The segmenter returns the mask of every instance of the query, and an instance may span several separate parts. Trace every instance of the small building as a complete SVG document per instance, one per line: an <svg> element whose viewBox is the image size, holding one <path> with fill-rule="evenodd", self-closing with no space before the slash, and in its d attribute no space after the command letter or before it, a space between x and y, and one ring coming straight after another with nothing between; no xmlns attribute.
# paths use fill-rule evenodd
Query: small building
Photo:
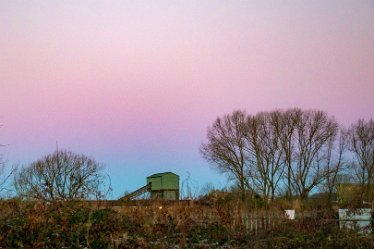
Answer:
<svg viewBox="0 0 374 249"><path fill-rule="evenodd" d="M179 176L171 172L165 172L163 173L158 173L147 177L147 185L151 184L150 192L151 194L151 198L153 199L172 200L179 200Z"/></svg>

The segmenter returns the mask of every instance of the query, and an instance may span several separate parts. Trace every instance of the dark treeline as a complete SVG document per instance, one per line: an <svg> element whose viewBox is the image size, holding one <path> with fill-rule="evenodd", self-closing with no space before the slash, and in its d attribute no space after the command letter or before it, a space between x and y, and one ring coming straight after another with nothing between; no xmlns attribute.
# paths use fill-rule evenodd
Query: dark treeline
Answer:
<svg viewBox="0 0 374 249"><path fill-rule="evenodd" d="M371 119L367 121L361 119L345 129L340 126L333 116L329 116L326 112L318 110L304 110L297 108L292 109L263 112L253 115L248 114L244 111L235 111L231 114L218 117L208 129L206 142L202 144L200 150L203 156L217 170L235 180L240 191L249 191L257 194L267 200L273 200L276 196L297 197L304 200L314 189L327 193L329 200L335 192L337 183L347 182L360 184L359 193L363 200L373 200L371 187L374 182L374 121Z"/></svg>

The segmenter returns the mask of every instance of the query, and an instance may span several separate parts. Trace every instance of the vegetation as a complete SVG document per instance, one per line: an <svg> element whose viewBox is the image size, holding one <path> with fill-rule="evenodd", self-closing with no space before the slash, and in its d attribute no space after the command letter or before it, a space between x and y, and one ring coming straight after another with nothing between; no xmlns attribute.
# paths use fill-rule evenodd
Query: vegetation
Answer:
<svg viewBox="0 0 374 249"><path fill-rule="evenodd" d="M239 189L243 192L249 190L259 195L265 200L273 200L278 196L286 196L290 199L295 198L307 199L310 193L318 189L322 189L327 192L330 199L336 191L337 182L343 180L343 175L351 175L349 182L361 185L361 198L367 201L372 201L373 199L370 189L374 180L374 120L366 121L360 120L347 130L340 128L335 119L322 110L303 110L295 108L282 111L262 112L252 116L243 111L236 111L229 115L217 118L212 126L208 128L207 141L202 144L200 150L203 156L216 169L235 181Z"/></svg>
<svg viewBox="0 0 374 249"><path fill-rule="evenodd" d="M84 155L80 155L69 151L56 150L53 154L48 155L24 168L19 171L14 180L15 188L20 197L28 199L34 199L46 201L70 200L100 198L104 197L109 188L103 193L100 188L104 185L106 177L100 173L102 167L92 159Z"/></svg>
<svg viewBox="0 0 374 249"><path fill-rule="evenodd" d="M4 197L11 191L11 187L8 185L9 181L8 181L15 172L16 170L16 168L12 167L13 168L9 171L7 171L5 166L5 162L2 157L2 155L0 152L0 198L3 197ZM0 148L7 146L0 142ZM0 129L2 127L1 123L0 125Z"/></svg>
<svg viewBox="0 0 374 249"><path fill-rule="evenodd" d="M241 110L217 119L208 129L207 141L202 144L200 150L204 158L218 170L232 178L236 184L229 190L219 190L211 189L204 195L189 201L164 202L155 200L142 201L110 201L102 200L110 189L110 181L102 172L102 166L93 159L81 154L59 150L47 155L16 172L12 171L16 196L12 199L0 199L0 248L176 248L374 248L374 233L365 235L340 227L337 215L337 208L372 207L374 199L374 120L360 120L347 129L341 128L334 118L319 110L303 110L295 108L284 111L263 112L252 116ZM284 214L284 209L296 209L297 215L296 220L289 220ZM6 173L0 184L1 192L10 175ZM191 197L187 178L182 184L187 186L187 196ZM320 195L310 196L318 190L322 191ZM4 169L4 162L0 160L0 169ZM332 199L337 195L337 202Z"/></svg>
<svg viewBox="0 0 374 249"><path fill-rule="evenodd" d="M241 204L240 198L228 195L216 197L208 202L183 202L165 203L153 201L138 206L134 203L115 207L105 206L98 207L90 203L79 201L53 203L24 201L16 199L0 202L1 213L0 218L0 247L5 248L374 248L374 239L370 236L363 237L354 231L340 229L334 213L326 209L322 209L305 212L305 217L300 216L295 220L288 220L283 216L280 203L268 210L260 208L254 209L247 213Z"/></svg>
<svg viewBox="0 0 374 249"><path fill-rule="evenodd" d="M349 130L348 134L349 138L349 149L353 154L355 159L351 165L354 172L356 176L357 181L360 183L362 188L361 197L368 198L372 200L374 196L373 195L371 189L374 182L374 121L370 120L366 122L360 119L357 123L353 124Z"/></svg>

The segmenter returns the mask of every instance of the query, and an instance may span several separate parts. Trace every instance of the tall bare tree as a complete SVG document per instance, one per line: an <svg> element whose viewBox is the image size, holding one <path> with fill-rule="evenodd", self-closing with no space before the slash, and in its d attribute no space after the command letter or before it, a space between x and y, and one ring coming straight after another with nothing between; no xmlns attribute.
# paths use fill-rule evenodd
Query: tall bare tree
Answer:
<svg viewBox="0 0 374 249"><path fill-rule="evenodd" d="M334 118L328 116L326 112L317 110L303 111L299 109L293 109L291 116L293 120L292 124L292 128L294 131L291 137L287 137L292 141L286 141L285 144L289 144L292 151L288 151L288 156L290 177L292 180L292 186L298 196L303 199L307 197L310 191L327 178L333 171L327 167L328 151L330 142L335 140L338 129L338 125Z"/></svg>
<svg viewBox="0 0 374 249"><path fill-rule="evenodd" d="M247 114L243 111L236 111L230 115L226 115L222 118L218 117L211 127L208 128L207 137L207 142L201 145L200 150L204 158L209 162L220 172L237 181L240 191L244 192L246 190L251 188L247 177L249 158L248 152L246 150L246 141L245 137L246 127L246 120Z"/></svg>
<svg viewBox="0 0 374 249"><path fill-rule="evenodd" d="M282 114L279 110L267 113L260 113L253 117L249 117L247 121L247 130L246 137L248 140L248 149L251 153L251 159L253 167L250 168L249 173L250 178L256 191L260 191L259 192L265 200L274 199L276 190L280 182L285 166L284 153L281 142L281 136L283 131L282 120Z"/></svg>
<svg viewBox="0 0 374 249"><path fill-rule="evenodd" d="M373 199L372 194L370 190L374 182L374 121L371 119L368 121L361 119L354 124L350 127L348 132L349 140L349 150L353 153L354 157L353 168L355 170L358 180L362 186L362 197Z"/></svg>
<svg viewBox="0 0 374 249"><path fill-rule="evenodd" d="M98 198L106 194L107 189L102 191L101 187L108 179L101 172L102 166L92 159L84 155L66 151L56 150L53 154L47 155L41 159L34 162L27 167L23 168L16 174L14 183L16 190L21 197L47 201L85 199Z"/></svg>
<svg viewBox="0 0 374 249"><path fill-rule="evenodd" d="M326 178L322 186L322 191L327 191L328 195L327 197L329 201L332 201L333 194L337 192L336 188L340 177L346 172L347 168L347 160L345 154L347 147L347 130L340 129L338 134L338 138L335 140L332 136L328 143L327 150L326 159L327 172L331 172Z"/></svg>
<svg viewBox="0 0 374 249"><path fill-rule="evenodd" d="M204 157L221 172L234 177L238 184L241 191L248 189L259 191L263 198L272 199L283 181L288 196L295 195L305 199L310 191L337 172L337 167L332 167L330 155L338 130L338 125L334 118L328 116L325 112L316 110L305 111L296 108L285 111L276 111L249 116L244 111L236 111L231 115L227 115L222 118L217 118L212 127L208 128L207 142L202 144L200 149Z"/></svg>
<svg viewBox="0 0 374 249"><path fill-rule="evenodd" d="M294 185L293 176L292 172L293 172L292 168L294 163L295 157L296 141L295 143L294 135L296 130L296 126L298 121L298 117L302 111L301 109L295 109L289 109L282 113L282 120L283 126L281 137L281 142L284 153L284 162L286 166L285 178L286 194L287 198L292 198L292 196L296 194L296 186Z"/></svg>

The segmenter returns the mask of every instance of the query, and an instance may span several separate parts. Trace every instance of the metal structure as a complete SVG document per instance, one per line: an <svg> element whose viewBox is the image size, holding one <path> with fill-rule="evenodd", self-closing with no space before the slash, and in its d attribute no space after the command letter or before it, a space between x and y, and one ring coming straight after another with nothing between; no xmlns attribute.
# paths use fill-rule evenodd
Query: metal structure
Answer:
<svg viewBox="0 0 374 249"><path fill-rule="evenodd" d="M152 199L169 200L179 200L179 176L171 172L165 172L163 173L158 173L147 177L147 184L144 186L119 199L122 200L131 200L136 198L142 195L147 192L150 192Z"/></svg>
<svg viewBox="0 0 374 249"><path fill-rule="evenodd" d="M122 200L131 200L149 191L150 191L151 187L151 184L148 184L132 192L121 198L119 199Z"/></svg>
<svg viewBox="0 0 374 249"><path fill-rule="evenodd" d="M160 173L154 174L148 177L147 178L147 184L151 184L151 191L150 189L152 199L173 200L179 200L179 176L171 172L163 172L165 173Z"/></svg>

